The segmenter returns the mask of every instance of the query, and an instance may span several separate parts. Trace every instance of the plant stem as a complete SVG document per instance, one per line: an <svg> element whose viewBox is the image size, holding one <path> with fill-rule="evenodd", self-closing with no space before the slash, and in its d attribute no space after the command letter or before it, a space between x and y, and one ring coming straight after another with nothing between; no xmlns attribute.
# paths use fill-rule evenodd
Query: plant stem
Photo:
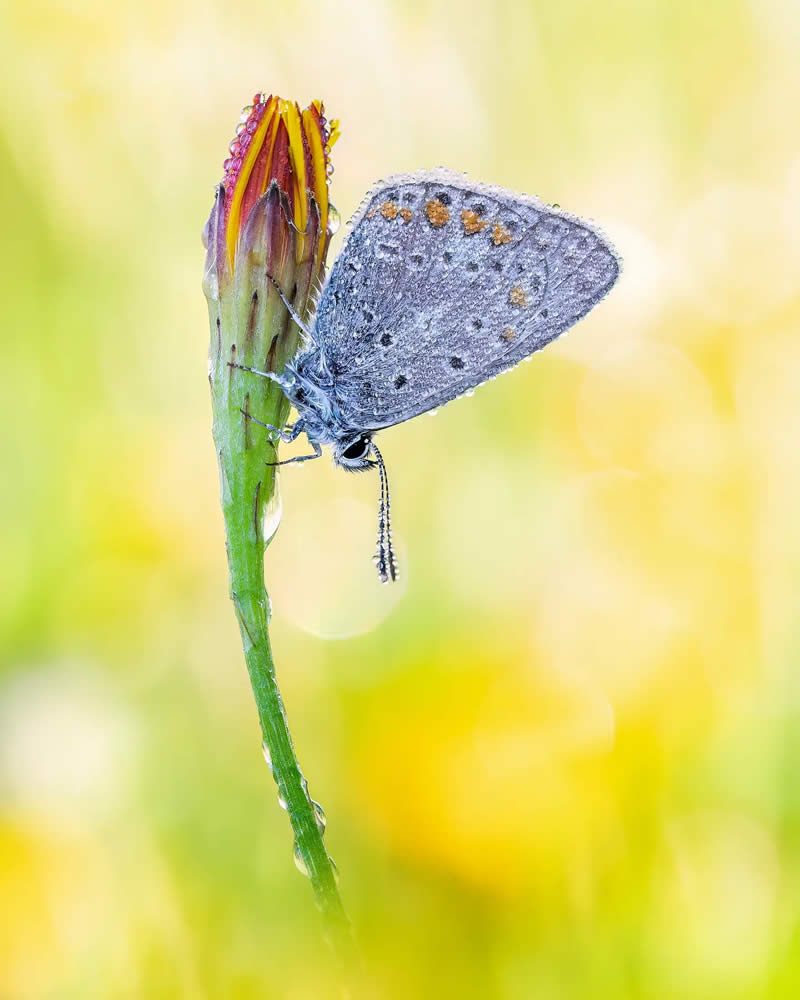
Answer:
<svg viewBox="0 0 800 1000"><path fill-rule="evenodd" d="M219 463L231 591L260 722L266 756L279 791L279 800L288 813L295 839L295 857L298 868L309 876L314 894L338 951L349 937L349 926L338 891L335 868L323 841L324 821L321 810L309 797L307 785L296 758L283 702L279 691L269 637L270 604L264 580L264 551L277 525L273 525L265 538L264 515L277 503L275 470L264 463L278 458L266 431L244 415L254 411L260 420L282 427L289 406L278 386L264 378L230 367L228 361L239 360L250 365L260 360L242 353L224 332L241 330L234 303L210 302L212 333L209 373L214 419L214 437ZM288 317L276 295L262 305L266 312L263 318L267 329L284 325Z"/></svg>
<svg viewBox="0 0 800 1000"><path fill-rule="evenodd" d="M229 554L232 599L239 624L249 673L271 771L278 787L280 799L285 804L294 833L298 865L309 875L316 899L326 919L336 923L344 923L345 917L337 887L334 868L325 846L316 811L308 795L306 783L295 754L284 707L278 686L268 632L269 600L263 582L263 559L257 549L246 542L240 544L243 535L229 523Z"/></svg>

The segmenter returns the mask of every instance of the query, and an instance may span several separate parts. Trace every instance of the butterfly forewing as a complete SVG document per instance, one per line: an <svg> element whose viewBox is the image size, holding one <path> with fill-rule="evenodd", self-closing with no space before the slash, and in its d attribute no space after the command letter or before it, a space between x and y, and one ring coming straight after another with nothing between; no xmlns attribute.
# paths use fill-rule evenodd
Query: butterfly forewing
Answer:
<svg viewBox="0 0 800 1000"><path fill-rule="evenodd" d="M375 186L362 206L321 297L314 324L314 336L335 382L334 394L342 416L354 426L367 429L391 426L445 403L534 353L578 321L607 293L618 276L619 262L611 246L591 225L532 199L466 180L463 176L439 170L390 179Z"/></svg>

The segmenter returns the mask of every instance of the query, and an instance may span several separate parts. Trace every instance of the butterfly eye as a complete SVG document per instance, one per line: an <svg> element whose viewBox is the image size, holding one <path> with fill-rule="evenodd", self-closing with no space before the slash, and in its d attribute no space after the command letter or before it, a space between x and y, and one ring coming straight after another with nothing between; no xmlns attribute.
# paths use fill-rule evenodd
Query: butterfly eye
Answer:
<svg viewBox="0 0 800 1000"><path fill-rule="evenodd" d="M347 460L359 460L366 457L370 448L370 440L362 436L351 444L341 453L343 458Z"/></svg>

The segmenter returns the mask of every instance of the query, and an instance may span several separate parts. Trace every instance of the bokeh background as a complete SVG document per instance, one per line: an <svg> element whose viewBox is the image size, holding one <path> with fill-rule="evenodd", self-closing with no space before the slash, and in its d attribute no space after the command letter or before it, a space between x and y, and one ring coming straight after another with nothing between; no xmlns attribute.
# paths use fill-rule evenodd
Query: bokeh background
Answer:
<svg viewBox="0 0 800 1000"><path fill-rule="evenodd" d="M798 141L800 10L791 0L460 2L81 2L3 4L0 20L1 549L0 814L0 997L5 998L313 998L340 995L308 885L292 864L290 830L260 753L258 726L230 604L210 426L200 234L240 108L259 88L306 102L319 96L342 125L331 195L346 218L377 176L442 163L597 219L620 247L626 271L610 298L556 346L469 398L383 435L405 583L380 589L372 569L377 481L338 474L327 461L283 472L283 524L267 556L276 658L300 760L329 821L327 839L364 952L366 995L382 998L791 998L800 988L800 685L798 667L800 294L800 147Z"/></svg>

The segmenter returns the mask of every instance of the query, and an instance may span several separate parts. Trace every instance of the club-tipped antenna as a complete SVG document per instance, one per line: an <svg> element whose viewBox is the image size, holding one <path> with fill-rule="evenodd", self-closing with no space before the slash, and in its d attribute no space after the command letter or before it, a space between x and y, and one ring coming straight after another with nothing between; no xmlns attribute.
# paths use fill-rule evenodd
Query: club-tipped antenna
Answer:
<svg viewBox="0 0 800 1000"><path fill-rule="evenodd" d="M381 454L376 445L372 444L372 450L376 457L380 478L380 497L378 527L377 552L375 558L380 579L383 584L397 579L397 568L392 545L391 530L390 492L385 464Z"/></svg>

